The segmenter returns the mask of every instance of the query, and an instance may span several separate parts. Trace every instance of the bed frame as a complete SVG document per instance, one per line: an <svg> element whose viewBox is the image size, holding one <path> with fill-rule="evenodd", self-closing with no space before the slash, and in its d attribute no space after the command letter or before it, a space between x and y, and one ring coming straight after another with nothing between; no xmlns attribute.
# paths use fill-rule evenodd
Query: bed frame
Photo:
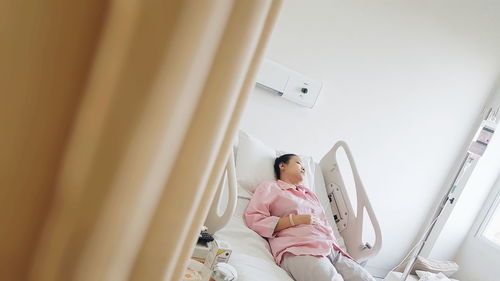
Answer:
<svg viewBox="0 0 500 281"><path fill-rule="evenodd" d="M344 141L338 141L332 148L322 159L320 163L332 211L340 233L344 240L348 253L356 260L361 263L366 261L375 255L380 251L382 244L382 237L380 227L377 219L372 208L361 180L349 147ZM355 183L357 208L355 213L349 199L348 192L340 171L337 156L338 148L343 148L350 164ZM375 240L374 245L364 242L362 238L364 222L364 210L366 210L375 234Z"/></svg>
<svg viewBox="0 0 500 281"><path fill-rule="evenodd" d="M358 262L363 263L378 253L382 245L382 238L379 224L369 201L363 185L360 178L350 150L347 144L343 141L339 141L332 148L321 160L319 164L324 178L328 196L332 210L338 229L344 240L348 253ZM211 233L214 233L225 226L233 214L236 206L237 196L237 185L234 160L234 150L231 150L227 165L205 223ZM337 153L340 148L344 150L349 161L354 179L356 192L357 212L355 213L350 202L349 196L340 171L337 157ZM362 237L364 222L364 210L366 210L375 234L375 241L373 246L363 241ZM228 203L225 210L221 215L219 211L222 198L222 191L225 185L228 187Z"/></svg>

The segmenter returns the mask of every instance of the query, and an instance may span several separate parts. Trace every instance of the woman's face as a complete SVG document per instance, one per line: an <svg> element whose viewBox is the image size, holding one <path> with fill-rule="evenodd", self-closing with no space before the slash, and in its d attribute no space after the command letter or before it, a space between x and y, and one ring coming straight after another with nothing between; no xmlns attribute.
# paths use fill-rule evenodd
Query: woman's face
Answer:
<svg viewBox="0 0 500 281"><path fill-rule="evenodd" d="M303 180L305 173L305 168L303 167L301 159L297 156L293 156L289 159L288 163L281 163L280 166L280 176L282 180L284 180L288 181L293 184L299 184Z"/></svg>

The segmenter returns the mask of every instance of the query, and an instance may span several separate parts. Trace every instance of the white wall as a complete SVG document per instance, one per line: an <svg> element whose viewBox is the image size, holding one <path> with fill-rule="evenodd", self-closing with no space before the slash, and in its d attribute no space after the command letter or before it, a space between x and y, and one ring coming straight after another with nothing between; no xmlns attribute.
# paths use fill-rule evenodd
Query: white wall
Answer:
<svg viewBox="0 0 500 281"><path fill-rule="evenodd" d="M344 139L350 144L369 195L380 222L384 237L384 245L381 253L368 264L374 272L384 272L396 265L411 247L434 205L453 166L458 157L475 120L500 69L500 40L497 30L500 26L499 5L491 1L376 1L286 0L272 38L266 56L292 69L326 83L314 109L304 108L257 88L249 101L241 124L243 129L279 149L312 155L318 161L336 140Z"/></svg>

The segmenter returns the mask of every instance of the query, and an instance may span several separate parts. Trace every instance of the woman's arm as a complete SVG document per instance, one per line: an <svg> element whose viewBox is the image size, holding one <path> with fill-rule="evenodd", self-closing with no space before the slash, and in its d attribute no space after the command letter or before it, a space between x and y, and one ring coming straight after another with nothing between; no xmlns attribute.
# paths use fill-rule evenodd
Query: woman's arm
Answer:
<svg viewBox="0 0 500 281"><path fill-rule="evenodd" d="M263 237L268 238L274 237L275 233L293 226L288 216L284 217L275 216L271 215L270 208L270 204L276 199L276 194L280 192L278 188L273 186L274 182L265 182L261 184L257 188L244 214L244 219L247 226ZM294 225L307 224L313 224L313 218L309 213L304 215L293 215L292 218Z"/></svg>
<svg viewBox="0 0 500 281"><path fill-rule="evenodd" d="M270 238L274 236L274 230L280 218L280 217L271 215L270 209L270 205L273 201L279 189L273 186L273 182L262 182L256 189L252 198L250 201L244 214L244 219L247 226L263 237Z"/></svg>
<svg viewBox="0 0 500 281"><path fill-rule="evenodd" d="M292 215L292 219L294 223L292 226L292 222L290 220L289 216L283 217L280 218L274 230L274 232L278 232L280 231L291 227L295 225L306 224L312 224L312 216L308 214L304 215Z"/></svg>

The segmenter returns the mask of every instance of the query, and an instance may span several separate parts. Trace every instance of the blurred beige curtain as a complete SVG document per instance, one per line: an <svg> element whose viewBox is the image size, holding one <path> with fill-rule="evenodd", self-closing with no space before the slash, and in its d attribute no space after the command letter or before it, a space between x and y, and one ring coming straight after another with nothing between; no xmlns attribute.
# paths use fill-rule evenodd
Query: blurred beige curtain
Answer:
<svg viewBox="0 0 500 281"><path fill-rule="evenodd" d="M179 280L195 243L199 229L211 203L245 104L254 83L254 78L281 4L280 0L181 0L65 1L12 1L0 9L0 33L3 37L0 47L0 91L2 98L0 109L2 137L0 141L0 209L0 280L66 281Z"/></svg>

